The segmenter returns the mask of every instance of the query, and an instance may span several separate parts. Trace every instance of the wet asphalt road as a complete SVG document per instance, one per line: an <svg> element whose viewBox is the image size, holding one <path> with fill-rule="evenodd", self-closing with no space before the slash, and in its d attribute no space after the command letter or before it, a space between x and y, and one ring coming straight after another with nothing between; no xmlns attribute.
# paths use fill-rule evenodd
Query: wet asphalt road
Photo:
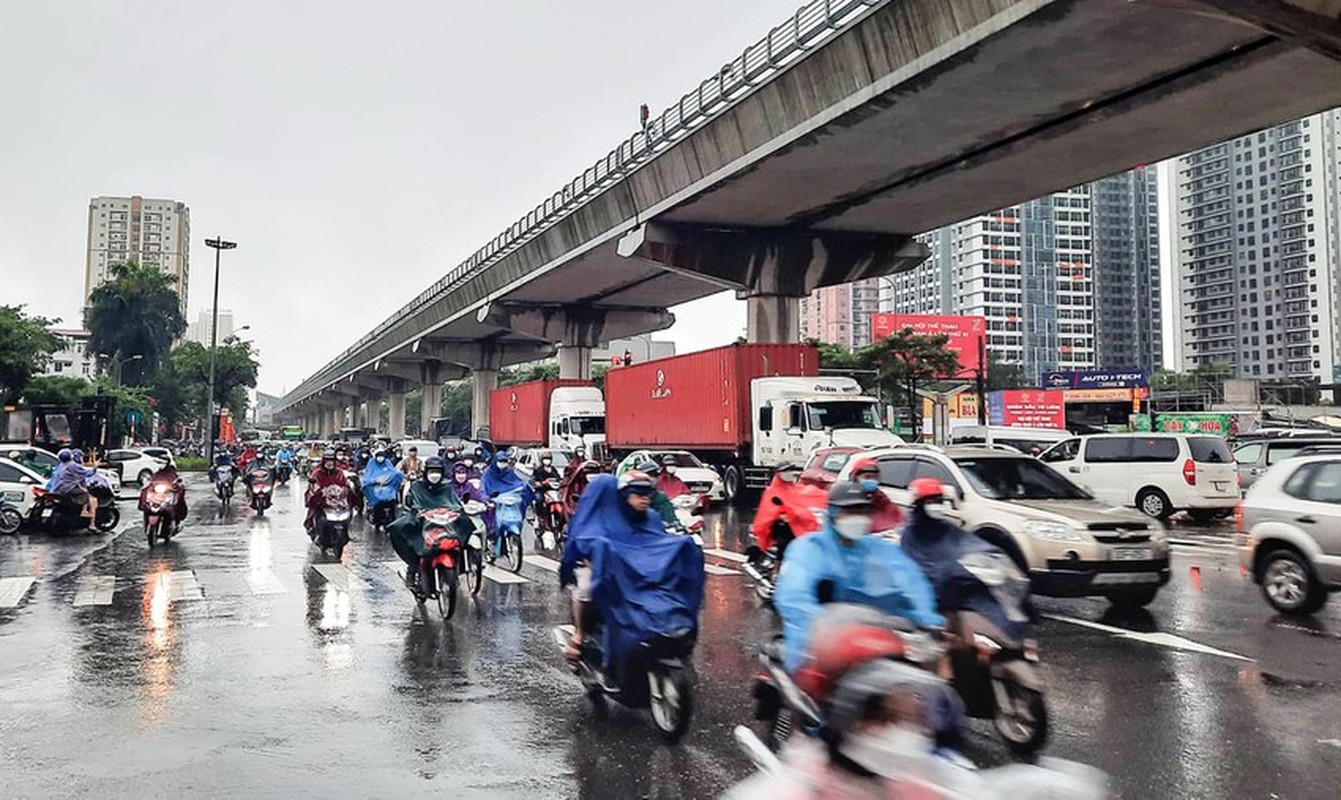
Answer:
<svg viewBox="0 0 1341 800"><path fill-rule="evenodd" d="M292 483L263 519L236 505L223 513L203 483L191 483L191 517L180 537L151 551L135 525L116 536L64 538L22 535L0 539L0 773L5 797L168 795L323 797L419 796L684 798L713 796L751 770L732 742L730 728L749 719L753 652L774 624L729 554L741 550L734 513L713 513L708 519L709 576L702 638L697 652L698 700L692 731L678 748L660 744L645 713L616 710L602 717L582 698L578 682L564 668L551 628L568 620L551 563L531 561L517 583L488 580L477 602L465 602L449 625L419 611L389 566L395 556L382 534L359 530L341 565L311 547L301 529L300 487ZM1108 771L1120 797L1334 797L1341 780L1341 597L1306 624L1277 619L1242 576L1222 537L1188 528L1190 544L1176 547L1175 578L1146 613L1118 618L1099 600L1039 600L1047 617L1040 634L1053 726L1050 754L1095 764ZM975 722L969 755L989 763L1006 758L985 724ZM135 518L133 500L125 500L122 515Z"/></svg>

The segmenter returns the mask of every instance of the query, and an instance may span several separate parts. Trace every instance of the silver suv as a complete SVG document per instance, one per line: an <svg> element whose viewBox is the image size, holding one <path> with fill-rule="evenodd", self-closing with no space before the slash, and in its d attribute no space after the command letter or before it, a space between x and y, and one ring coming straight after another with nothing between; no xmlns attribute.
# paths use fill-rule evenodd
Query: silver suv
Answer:
<svg viewBox="0 0 1341 800"><path fill-rule="evenodd" d="M1325 604L1330 592L1341 590L1341 456L1331 455L1293 457L1275 465L1258 478L1239 508L1236 541L1241 565L1261 587L1266 602L1279 612L1292 615L1313 614Z"/></svg>
<svg viewBox="0 0 1341 800"><path fill-rule="evenodd" d="M951 447L944 450L922 446L901 446L868 451L865 455L878 461L883 490L898 504L909 505L908 484L915 479L928 477L940 480L954 498L955 511L965 527L1008 553L1029 576L1034 593L1060 597L1103 596L1119 607L1139 607L1149 604L1170 577L1168 545L1162 523L1138 512L1100 502L1045 463L1020 453L982 447ZM848 479L852 466L851 460L839 476Z"/></svg>

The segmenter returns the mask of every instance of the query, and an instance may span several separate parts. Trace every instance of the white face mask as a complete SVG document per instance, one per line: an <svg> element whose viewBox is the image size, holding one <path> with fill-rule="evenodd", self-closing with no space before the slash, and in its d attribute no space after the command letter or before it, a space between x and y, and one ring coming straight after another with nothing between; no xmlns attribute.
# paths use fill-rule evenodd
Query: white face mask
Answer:
<svg viewBox="0 0 1341 800"><path fill-rule="evenodd" d="M377 463L381 464L385 462L385 457L381 455L377 455L375 459Z"/></svg>
<svg viewBox="0 0 1341 800"><path fill-rule="evenodd" d="M924 733L897 725L890 725L877 732L856 734L846 737L839 749L843 755L874 774L889 778L901 778L917 772L914 766L928 758L934 749L934 741Z"/></svg>
<svg viewBox="0 0 1341 800"><path fill-rule="evenodd" d="M868 517L860 515L844 515L836 518L833 523L835 529L841 537L850 541L855 541L869 534L871 529L871 521Z"/></svg>
<svg viewBox="0 0 1341 800"><path fill-rule="evenodd" d="M674 475L677 471L677 466L672 465L664 467L666 474L670 475Z"/></svg>
<svg viewBox="0 0 1341 800"><path fill-rule="evenodd" d="M949 513L943 503L933 503L925 503L923 507L925 512L930 519L941 521L946 521L950 519Z"/></svg>
<svg viewBox="0 0 1341 800"><path fill-rule="evenodd" d="M441 472L431 472L426 475L426 480L430 483L435 485L441 483L443 479L443 476Z"/></svg>
<svg viewBox="0 0 1341 800"><path fill-rule="evenodd" d="M467 458L462 461L468 468L474 465L473 459Z"/></svg>

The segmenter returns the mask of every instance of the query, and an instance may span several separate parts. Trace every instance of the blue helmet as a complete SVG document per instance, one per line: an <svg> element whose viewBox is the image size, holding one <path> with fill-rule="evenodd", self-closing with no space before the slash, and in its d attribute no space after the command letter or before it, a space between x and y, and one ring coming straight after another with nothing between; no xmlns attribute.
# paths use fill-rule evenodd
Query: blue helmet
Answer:
<svg viewBox="0 0 1341 800"><path fill-rule="evenodd" d="M71 461L73 457L72 451L67 448L62 448L57 455L58 460L63 463Z"/></svg>

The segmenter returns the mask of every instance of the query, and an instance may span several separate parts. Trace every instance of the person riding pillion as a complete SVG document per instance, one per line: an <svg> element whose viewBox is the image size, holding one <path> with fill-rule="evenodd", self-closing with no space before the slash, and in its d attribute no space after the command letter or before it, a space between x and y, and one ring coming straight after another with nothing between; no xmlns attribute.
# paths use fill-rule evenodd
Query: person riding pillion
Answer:
<svg viewBox="0 0 1341 800"><path fill-rule="evenodd" d="M849 481L838 481L831 487L825 525L820 531L790 543L780 570L773 601L784 627L784 667L793 672L807 657L813 622L826 602L865 604L928 628L941 629L946 621L938 612L933 586L917 564L896 543L871 534L871 500L861 486Z"/></svg>

